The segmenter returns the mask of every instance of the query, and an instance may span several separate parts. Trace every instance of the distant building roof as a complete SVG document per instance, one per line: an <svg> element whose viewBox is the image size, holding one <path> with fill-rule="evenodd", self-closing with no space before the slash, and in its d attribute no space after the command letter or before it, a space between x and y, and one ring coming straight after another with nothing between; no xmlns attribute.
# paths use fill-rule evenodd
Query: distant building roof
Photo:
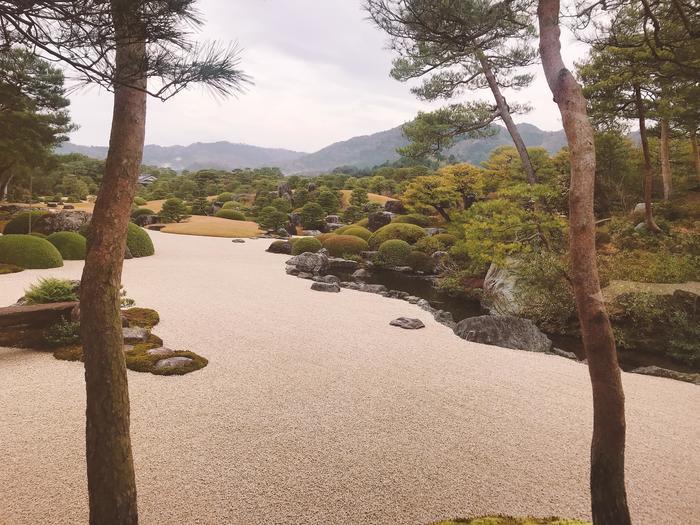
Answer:
<svg viewBox="0 0 700 525"><path fill-rule="evenodd" d="M147 174L140 174L138 178L138 183L143 185L147 185L151 184L157 180L157 177L153 175Z"/></svg>

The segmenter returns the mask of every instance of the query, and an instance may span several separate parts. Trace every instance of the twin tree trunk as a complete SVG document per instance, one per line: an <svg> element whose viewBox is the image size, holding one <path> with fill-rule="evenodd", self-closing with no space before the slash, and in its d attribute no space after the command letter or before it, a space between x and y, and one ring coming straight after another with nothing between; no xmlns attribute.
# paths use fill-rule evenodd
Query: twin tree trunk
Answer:
<svg viewBox="0 0 700 525"><path fill-rule="evenodd" d="M536 175L524 142L511 116L509 107L504 96L502 94L498 85L497 80L490 66L481 52L479 58L482 69L494 97L499 114L505 125L512 139L520 157L529 184L534 184L538 181Z"/></svg>
<svg viewBox="0 0 700 525"><path fill-rule="evenodd" d="M592 387L594 413L590 480L593 523L597 525L627 525L631 523L626 497L624 463L625 441L625 422L624 397L614 338L601 293L596 262L594 202L595 156L593 129L586 114L586 101L575 78L565 66L560 53L559 0L539 0L538 13L540 32L540 53L546 78L561 114L571 156L571 177L569 201L571 276Z"/></svg>
<svg viewBox="0 0 700 525"><path fill-rule="evenodd" d="M645 215L645 224L647 229L652 232L659 232L661 231L653 219L652 206L653 169L649 147L646 126L646 115L644 103L639 85L634 87L635 96L635 100L639 123L640 131L640 138L643 152L644 164L644 193Z"/></svg>
<svg viewBox="0 0 700 525"><path fill-rule="evenodd" d="M668 118L662 118L660 122L660 145L661 171L663 186L663 197L665 201L669 201L672 191L671 171L670 156L670 130Z"/></svg>
<svg viewBox="0 0 700 525"><path fill-rule="evenodd" d="M111 0L116 42L113 119L104 176L95 206L89 233L88 248L81 284L81 328L84 351L87 401L86 418L86 450L90 519L92 525L130 525L138 523L136 487L130 436L130 409L120 316L120 292L122 268L128 222L141 163L145 133L146 99L146 50L143 36L139 34L138 10L135 2L127 0Z"/></svg>

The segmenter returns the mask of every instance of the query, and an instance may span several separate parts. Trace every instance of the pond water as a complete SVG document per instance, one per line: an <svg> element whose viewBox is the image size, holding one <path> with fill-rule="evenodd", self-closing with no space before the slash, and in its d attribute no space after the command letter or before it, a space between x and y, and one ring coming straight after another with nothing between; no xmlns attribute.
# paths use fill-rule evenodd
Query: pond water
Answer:
<svg viewBox="0 0 700 525"><path fill-rule="evenodd" d="M465 298L454 297L440 291L434 287L431 279L394 271L374 269L365 281L370 284L382 284L391 290L398 290L425 299L435 308L450 312L457 323L465 318L488 314L481 306L479 301ZM621 368L626 371L645 366L657 366L682 372L697 372L697 370L669 358L653 353L630 350L618 350L618 357ZM585 356L582 341L577 337L554 334L547 334L553 342L555 347L574 353L582 360ZM350 280L348 276L342 276L343 280Z"/></svg>

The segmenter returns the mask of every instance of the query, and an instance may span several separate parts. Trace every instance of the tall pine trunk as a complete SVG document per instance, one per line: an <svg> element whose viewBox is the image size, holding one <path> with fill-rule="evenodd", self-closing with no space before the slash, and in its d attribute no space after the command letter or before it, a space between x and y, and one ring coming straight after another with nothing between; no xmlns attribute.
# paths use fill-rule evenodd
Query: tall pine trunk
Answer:
<svg viewBox="0 0 700 525"><path fill-rule="evenodd" d="M84 351L87 401L86 418L86 450L90 519L92 525L130 525L138 523L136 487L130 436L130 408L120 315L120 286L128 222L141 163L145 133L146 101L146 49L139 19L137 2L133 0L112 0L111 4L116 41L113 118L105 172L95 206L89 232L88 249L81 284L81 328Z"/></svg>
<svg viewBox="0 0 700 525"><path fill-rule="evenodd" d="M663 197L665 201L669 200L671 195L672 189L670 154L670 127L667 117L660 120L660 145L661 171L663 186Z"/></svg>
<svg viewBox="0 0 700 525"><path fill-rule="evenodd" d="M594 202L595 162L594 133L586 112L586 103L581 88L563 62L560 49L559 0L539 0L538 13L540 32L540 51L545 76L561 114L571 156L571 176L569 202L571 277L592 386L594 417L591 450L591 466L590 481L593 524L598 525L627 525L631 523L626 497L624 460L625 446L625 422L624 395L613 333L602 296L596 262Z"/></svg>
<svg viewBox="0 0 700 525"><path fill-rule="evenodd" d="M645 215L645 224L647 229L652 232L660 232L661 230L656 224L653 218L652 207L653 174L653 169L649 147L646 125L646 114L644 102L641 93L641 88L638 86L634 86L635 100L640 130L640 138L643 152L644 166L644 193Z"/></svg>
<svg viewBox="0 0 700 525"><path fill-rule="evenodd" d="M697 133L694 129L691 133L691 143L693 158L697 176L700 181L700 147Z"/></svg>
<svg viewBox="0 0 700 525"><path fill-rule="evenodd" d="M510 113L510 109L505 98L502 94L495 75L482 52L478 55L482 69L494 97L499 114L505 125L513 141L520 158L529 183L534 184L538 181L525 144L514 122Z"/></svg>

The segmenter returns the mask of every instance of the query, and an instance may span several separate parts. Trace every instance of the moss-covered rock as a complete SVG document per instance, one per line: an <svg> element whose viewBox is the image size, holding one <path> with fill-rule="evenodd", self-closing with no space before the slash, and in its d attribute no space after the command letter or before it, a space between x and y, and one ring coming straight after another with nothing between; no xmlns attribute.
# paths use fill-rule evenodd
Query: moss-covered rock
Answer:
<svg viewBox="0 0 700 525"><path fill-rule="evenodd" d="M425 230L417 225L400 223L391 223L376 230L369 239L369 246L373 249L377 249L380 245L386 241L395 239L402 240L410 244L414 244L420 239L427 235Z"/></svg>
<svg viewBox="0 0 700 525"><path fill-rule="evenodd" d="M133 326L151 328L159 323L160 319L158 312L155 310L148 308L133 307L122 311L122 315L129 322L129 326Z"/></svg>
<svg viewBox="0 0 700 525"><path fill-rule="evenodd" d="M30 224L33 226L40 217L48 214L48 212L41 210L30 211L22 212L13 217L5 226L3 230L3 235L20 234L28 234Z"/></svg>
<svg viewBox="0 0 700 525"><path fill-rule="evenodd" d="M307 252L312 253L316 253L323 247L320 241L314 237L299 237L301 238L296 238L291 241L292 247L292 255L299 255Z"/></svg>
<svg viewBox="0 0 700 525"><path fill-rule="evenodd" d="M362 252L368 250L368 245L366 241L359 237L348 235L335 235L328 238L323 242L323 247L327 249L330 255L337 257L341 257L354 255L358 255Z"/></svg>
<svg viewBox="0 0 700 525"><path fill-rule="evenodd" d="M207 359L193 352L185 351L170 350L150 343L137 344L133 349L125 352L126 365L128 369L139 372L148 372L157 375L183 375L204 368L208 363ZM173 360L171 365L163 365L163 360L171 360L174 358L183 358Z"/></svg>
<svg viewBox="0 0 700 525"><path fill-rule="evenodd" d="M133 223L129 223L127 233L127 247L133 257L145 257L154 255L155 251L154 246L150 237L146 231L142 228Z"/></svg>
<svg viewBox="0 0 700 525"><path fill-rule="evenodd" d="M3 235L0 239L0 263L9 264L28 269L35 269L54 268L63 266L63 260L60 253L53 244L44 239L30 235Z"/></svg>
<svg viewBox="0 0 700 525"><path fill-rule="evenodd" d="M86 255L86 238L75 232L57 232L48 236L47 240L57 248L64 260L84 260Z"/></svg>

